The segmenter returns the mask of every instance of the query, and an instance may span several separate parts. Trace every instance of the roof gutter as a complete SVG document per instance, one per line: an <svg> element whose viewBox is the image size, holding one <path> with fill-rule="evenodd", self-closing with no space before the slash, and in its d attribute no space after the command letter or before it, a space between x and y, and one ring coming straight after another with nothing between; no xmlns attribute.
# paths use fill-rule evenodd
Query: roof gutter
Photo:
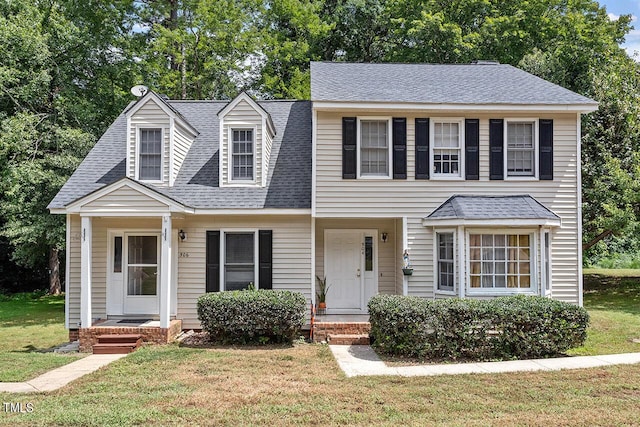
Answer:
<svg viewBox="0 0 640 427"><path fill-rule="evenodd" d="M426 110L471 111L503 111L507 112L522 111L538 111L542 112L573 113L579 112L584 114L596 111L598 108L598 103L572 104L460 104L453 104L441 103L437 104L421 103L377 102L312 101L312 109L318 111L353 110L373 110L422 111Z"/></svg>

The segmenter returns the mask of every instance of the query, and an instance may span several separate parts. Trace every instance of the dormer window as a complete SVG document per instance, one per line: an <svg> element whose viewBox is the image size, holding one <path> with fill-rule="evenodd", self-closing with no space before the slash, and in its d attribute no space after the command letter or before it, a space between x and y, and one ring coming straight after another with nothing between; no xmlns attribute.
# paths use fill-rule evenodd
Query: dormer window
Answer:
<svg viewBox="0 0 640 427"><path fill-rule="evenodd" d="M232 181L254 181L255 160L254 151L255 146L254 139L254 133L253 129L232 129Z"/></svg>
<svg viewBox="0 0 640 427"><path fill-rule="evenodd" d="M140 131L139 156L139 179L149 181L162 181L162 129L158 128L142 128Z"/></svg>

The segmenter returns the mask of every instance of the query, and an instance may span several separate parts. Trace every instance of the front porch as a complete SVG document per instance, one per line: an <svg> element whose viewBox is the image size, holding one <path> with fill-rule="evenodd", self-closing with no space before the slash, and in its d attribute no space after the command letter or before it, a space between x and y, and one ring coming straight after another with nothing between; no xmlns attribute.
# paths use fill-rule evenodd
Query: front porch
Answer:
<svg viewBox="0 0 640 427"><path fill-rule="evenodd" d="M316 315L312 320L310 327L310 336L313 342L327 342L330 344L369 344L369 334L371 327L368 314L348 315L337 315L326 314L322 315Z"/></svg>
<svg viewBox="0 0 640 427"><path fill-rule="evenodd" d="M79 337L80 351L89 353L98 342L98 337L106 335L140 335L143 342L162 344L172 343L182 329L182 321L178 319L171 320L168 327L161 327L160 320L138 319L109 319L95 322L90 328L79 328Z"/></svg>

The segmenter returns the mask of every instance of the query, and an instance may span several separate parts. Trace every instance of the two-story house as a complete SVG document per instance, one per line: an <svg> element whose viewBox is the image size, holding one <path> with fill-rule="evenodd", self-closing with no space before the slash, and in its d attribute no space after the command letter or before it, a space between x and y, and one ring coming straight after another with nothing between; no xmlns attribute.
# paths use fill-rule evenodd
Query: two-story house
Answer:
<svg viewBox="0 0 640 427"><path fill-rule="evenodd" d="M230 102L166 100L150 91L126 108L106 132L49 206L52 213L67 215L66 324L73 338L96 325L126 325L140 318L159 329L162 340L179 329L199 328L195 302L202 293L246 288L252 282L256 288L298 290L314 303L317 276L328 280L327 314L364 314L370 296L381 293L437 298L457 297L482 298L519 293L548 296L577 304L582 304L581 261L580 132L581 115L595 110L598 103L513 67L488 62L464 65L316 63L311 64L311 101L256 101L243 92Z"/></svg>

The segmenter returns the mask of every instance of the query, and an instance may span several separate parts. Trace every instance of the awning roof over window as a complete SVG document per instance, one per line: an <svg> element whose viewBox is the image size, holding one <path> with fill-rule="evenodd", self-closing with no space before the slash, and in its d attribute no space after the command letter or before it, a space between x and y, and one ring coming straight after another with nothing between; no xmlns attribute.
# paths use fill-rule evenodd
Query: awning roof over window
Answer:
<svg viewBox="0 0 640 427"><path fill-rule="evenodd" d="M558 227L562 224L560 217L529 195L494 196L454 195L442 204L423 220L423 226L455 226L459 225L480 226L547 226Z"/></svg>

